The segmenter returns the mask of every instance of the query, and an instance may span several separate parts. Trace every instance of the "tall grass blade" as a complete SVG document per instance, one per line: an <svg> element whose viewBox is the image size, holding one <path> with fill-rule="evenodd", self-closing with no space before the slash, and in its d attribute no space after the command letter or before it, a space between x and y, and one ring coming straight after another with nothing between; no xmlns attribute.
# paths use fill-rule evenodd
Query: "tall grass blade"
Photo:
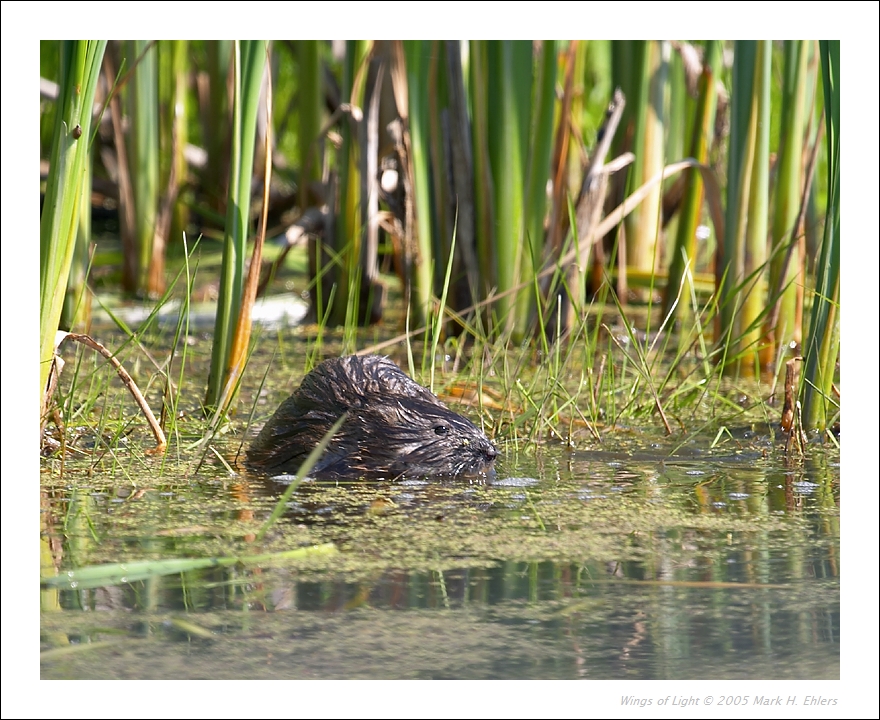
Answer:
<svg viewBox="0 0 880 720"><path fill-rule="evenodd" d="M410 298L412 321L418 325L425 324L430 316L431 299L433 294L433 275L432 270L434 258L431 214L430 169L430 127L428 101L430 91L429 68L431 48L431 41L403 41L406 63L406 73L408 89L408 125L411 143L410 167L412 168L417 256L413 269L414 273L411 279L413 292Z"/></svg>
<svg viewBox="0 0 880 720"><path fill-rule="evenodd" d="M534 101L531 113L526 184L524 197L523 224L522 268L518 281L531 284L542 263L542 250L545 240L544 226L547 202L547 183L554 140L554 112L556 103L557 45L556 41L543 41L536 57ZM518 294L516 313L516 335L521 338L526 334L528 322L540 300L529 288Z"/></svg>
<svg viewBox="0 0 880 720"><path fill-rule="evenodd" d="M468 114L468 100L462 56L469 46L458 41L447 41L446 46L450 124L450 158L455 211L454 231L459 252L453 256L452 294L449 305L460 311L472 305L479 292L481 274L476 247L475 224L475 180L472 123Z"/></svg>
<svg viewBox="0 0 880 720"><path fill-rule="evenodd" d="M828 180L828 194L824 232L816 272L816 284L809 330L805 346L805 364L803 392L803 416L805 425L809 428L825 429L834 404L831 399L835 368L839 349L840 233L840 41L820 41L820 54L825 107Z"/></svg>
<svg viewBox="0 0 880 720"><path fill-rule="evenodd" d="M478 297L485 298L496 284L496 277L493 256L496 234L494 220L494 188L489 149L489 41L471 41L470 46L470 78L469 87L472 118L472 133L474 172L475 239L481 281L478 287Z"/></svg>
<svg viewBox="0 0 880 720"><path fill-rule="evenodd" d="M266 117L270 119L266 126L264 154L263 198L260 227L255 240L241 304L239 309L232 339L229 357L225 375L225 384L218 408L218 413L225 413L231 405L246 366L252 326L252 312L258 289L263 247L265 242L269 207L269 196L272 173L272 153L273 137L271 120L272 116L272 86L271 71L268 71L266 87ZM268 56L268 44L263 48Z"/></svg>
<svg viewBox="0 0 880 720"><path fill-rule="evenodd" d="M189 137L188 131L189 121L187 94L190 72L190 64L188 58L189 42L183 40L159 41L159 95L161 115L160 136L160 179L169 179L168 186L164 191L162 200L173 197L170 207L166 209L160 204L159 211L160 219L164 211L169 216L163 221L167 228L162 228L162 232L157 232L157 239L162 245L162 255L164 259L167 243L180 241L187 229L188 209L184 203L178 201L178 192L187 179L187 166L185 150ZM158 270L155 266L160 258L154 248L154 274Z"/></svg>
<svg viewBox="0 0 880 720"><path fill-rule="evenodd" d="M804 177L804 164L803 149L806 111L807 77L807 58L810 41L786 41L784 47L785 60L783 81L781 142L779 152L772 236L772 256L769 285L771 289L782 288L781 296L768 298L779 307L772 315L776 325L765 329L766 347L762 356L762 364L768 365L776 355L776 349L801 341L801 312L803 305L803 278L805 255L804 239L795 226L798 220ZM793 252L787 252L787 245L792 240L798 244Z"/></svg>
<svg viewBox="0 0 880 720"><path fill-rule="evenodd" d="M158 92L158 62L155 41L139 41L126 42L127 55L132 64L136 63L130 82L126 86L128 101L128 113L131 125L127 140L134 213L134 235L137 270L133 292L153 297L164 291L161 276L157 279L151 268L153 257L153 246L157 217L159 190L159 115Z"/></svg>
<svg viewBox="0 0 880 720"><path fill-rule="evenodd" d="M233 54L235 70L233 124L233 137L229 188L220 285L211 361L211 368L205 405L214 411L220 406L231 355L234 331L238 321L242 300L246 244L250 228L250 201L256 137L256 128L260 90L268 47L265 41L235 41Z"/></svg>
<svg viewBox="0 0 880 720"><path fill-rule="evenodd" d="M93 103L106 41L62 41L60 87L46 194L40 224L40 405L42 409L55 347L55 334L58 329L75 245L78 226L78 214L81 207L85 168L88 155Z"/></svg>
<svg viewBox="0 0 880 720"><path fill-rule="evenodd" d="M689 302L680 303L675 310L673 304L681 287L685 298L689 299L693 288L693 275L695 271L697 248L697 230L702 213L703 187L702 179L696 170L686 170L684 197L671 259L664 298L663 317L677 314L684 326L690 316L691 306ZM714 125L715 79L710 66L706 65L701 76L690 150L690 156L703 164L707 163L710 134Z"/></svg>
<svg viewBox="0 0 880 720"><path fill-rule="evenodd" d="M755 366L762 329L755 324L766 308L766 280L763 270L767 259L768 197L769 180L770 58L771 45L769 41L745 41L737 43L734 65L734 86L731 109L732 116L727 194L728 200L725 237L716 266L716 275L721 302L720 325L716 336L722 343L724 338L737 339L737 347L732 356L740 358L735 369L751 371ZM753 283L742 284L744 277L753 277ZM751 355L742 354L747 347Z"/></svg>
<svg viewBox="0 0 880 720"><path fill-rule="evenodd" d="M646 41L636 56L640 61L635 67L640 75L638 83L639 94L635 96L638 104L634 109L635 129L632 150L636 158L633 168L633 175L636 185L642 185L664 167L665 94L667 85L669 42ZM655 271L659 245L662 187L656 186L651 191L637 211L630 215L626 225L626 242L627 266L648 273Z"/></svg>
<svg viewBox="0 0 880 720"><path fill-rule="evenodd" d="M494 183L494 200L496 236L495 243L495 269L498 290L501 294L519 285L523 269L523 262L528 253L524 241L525 199L533 78L531 41L491 41L488 48L489 72L489 153ZM518 318L516 308L519 303L516 296L502 295L495 308L500 322L502 332L515 332L515 337L519 337L527 318Z"/></svg>
<svg viewBox="0 0 880 720"><path fill-rule="evenodd" d="M206 41L206 70L200 78L201 124L206 152L206 164L203 175L202 185L209 198L210 205L214 210L225 214L229 183L232 122L232 99L228 90L230 75L233 71L233 58L234 42L229 40Z"/></svg>
<svg viewBox="0 0 880 720"><path fill-rule="evenodd" d="M744 293L742 303L742 314L738 326L741 330L740 350L749 347L759 351L762 338L761 327L756 325L756 320L765 313L767 306L767 275L765 267L768 259L767 243L769 220L769 159L770 120L771 41L758 41L753 96L756 138L749 194L747 226L745 243L744 274L749 275L760 269L753 284ZM747 357L743 369L749 370L754 369L756 357Z"/></svg>

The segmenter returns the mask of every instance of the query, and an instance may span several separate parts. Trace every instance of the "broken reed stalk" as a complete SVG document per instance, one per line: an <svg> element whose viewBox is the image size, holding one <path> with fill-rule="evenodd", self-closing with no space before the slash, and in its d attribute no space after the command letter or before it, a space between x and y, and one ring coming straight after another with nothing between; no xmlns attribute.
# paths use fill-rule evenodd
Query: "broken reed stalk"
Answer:
<svg viewBox="0 0 880 720"><path fill-rule="evenodd" d="M106 358L114 368L122 381L132 395L145 417L151 429L156 440L156 448L150 452L157 453L164 452L167 445L165 434L135 382L111 351L88 335L59 331L56 336L55 349L56 358L53 362L53 369L50 375L50 381L44 400L44 409L48 408L51 396L54 392L62 365L58 362L57 351L63 341L69 339L81 343L94 350Z"/></svg>

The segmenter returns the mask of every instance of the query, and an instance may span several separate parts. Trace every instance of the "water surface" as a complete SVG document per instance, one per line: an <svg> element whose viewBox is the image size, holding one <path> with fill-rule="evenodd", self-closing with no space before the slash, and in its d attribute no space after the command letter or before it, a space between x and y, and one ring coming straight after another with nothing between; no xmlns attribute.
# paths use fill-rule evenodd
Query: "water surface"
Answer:
<svg viewBox="0 0 880 720"><path fill-rule="evenodd" d="M146 457L136 478L129 463L124 471L95 473L75 465L43 475L43 539L46 574L97 563L174 558L270 556L294 548L333 543L333 554L211 568L94 588L44 589L41 622L42 678L281 678L838 679L840 675L839 462L835 452L815 447L806 462L788 466L771 438L747 429L711 450L712 438L691 438L683 445L638 435L576 451L554 445L503 447L496 474L481 481L456 480L323 484L308 480L297 489L283 519L258 543L254 537L286 483L229 473L219 461L206 462L196 474L178 474ZM230 457L238 443L218 445Z"/></svg>

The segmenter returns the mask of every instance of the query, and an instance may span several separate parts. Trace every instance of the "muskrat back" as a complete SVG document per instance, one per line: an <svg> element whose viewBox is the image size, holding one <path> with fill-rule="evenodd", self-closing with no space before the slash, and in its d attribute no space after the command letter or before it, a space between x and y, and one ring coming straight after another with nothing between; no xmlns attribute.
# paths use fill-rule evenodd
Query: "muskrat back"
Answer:
<svg viewBox="0 0 880 720"><path fill-rule="evenodd" d="M372 356L351 356L326 360L306 376L297 390L282 403L247 450L247 463L251 468L274 473L295 472L333 424L346 412L347 418L312 471L317 477L379 477L455 475L473 475L488 472L497 455L496 449L483 432L466 418L452 411L427 389L414 382L386 357Z"/></svg>

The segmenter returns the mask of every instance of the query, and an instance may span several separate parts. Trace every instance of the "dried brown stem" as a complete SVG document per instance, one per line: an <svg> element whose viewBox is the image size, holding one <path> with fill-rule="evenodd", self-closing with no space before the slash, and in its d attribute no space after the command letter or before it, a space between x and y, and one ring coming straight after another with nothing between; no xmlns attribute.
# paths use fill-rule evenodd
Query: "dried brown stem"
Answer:
<svg viewBox="0 0 880 720"><path fill-rule="evenodd" d="M108 349L88 335L84 334L59 332L56 338L56 351L61 342L68 338L85 345L96 351L107 359L114 368L122 381L132 395L148 422L158 445L153 452L160 453L165 450L167 443L164 433L148 404L134 381L122 365Z"/></svg>

